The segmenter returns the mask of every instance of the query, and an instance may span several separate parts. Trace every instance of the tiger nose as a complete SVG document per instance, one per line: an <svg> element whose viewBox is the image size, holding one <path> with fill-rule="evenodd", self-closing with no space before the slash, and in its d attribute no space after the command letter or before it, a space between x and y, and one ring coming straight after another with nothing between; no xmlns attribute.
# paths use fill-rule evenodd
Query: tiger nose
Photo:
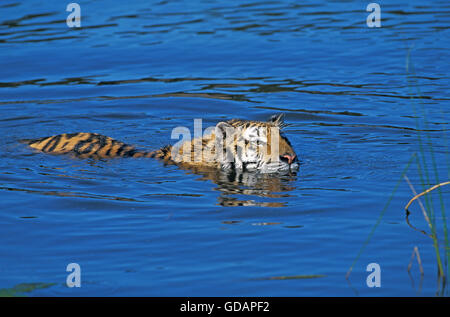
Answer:
<svg viewBox="0 0 450 317"><path fill-rule="evenodd" d="M296 158L296 155L295 154L289 155L290 154L286 154L281 157L285 159L288 161L288 164L292 164Z"/></svg>

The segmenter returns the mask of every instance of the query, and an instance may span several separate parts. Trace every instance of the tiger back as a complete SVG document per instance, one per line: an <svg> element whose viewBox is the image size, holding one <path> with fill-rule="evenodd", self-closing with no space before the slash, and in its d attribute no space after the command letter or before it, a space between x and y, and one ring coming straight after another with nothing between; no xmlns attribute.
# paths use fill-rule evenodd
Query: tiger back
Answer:
<svg viewBox="0 0 450 317"><path fill-rule="evenodd" d="M144 157L155 157L159 158L164 157L165 151L163 149L151 152L141 151L132 146L125 143L106 136L95 133L80 132L76 133L63 134L35 139L23 139L19 142L26 144L34 149L45 153L54 154L70 154L76 157L83 158L95 158L93 159L124 157L131 157L135 158Z"/></svg>

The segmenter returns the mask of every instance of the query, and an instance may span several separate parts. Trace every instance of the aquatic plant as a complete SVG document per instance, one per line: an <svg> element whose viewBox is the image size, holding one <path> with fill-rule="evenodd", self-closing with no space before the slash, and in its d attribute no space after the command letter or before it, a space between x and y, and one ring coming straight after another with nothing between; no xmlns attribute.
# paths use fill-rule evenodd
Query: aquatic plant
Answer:
<svg viewBox="0 0 450 317"><path fill-rule="evenodd" d="M44 289L52 286L56 284L54 283L21 283L11 288L5 289L0 289L0 297L18 297L25 296L26 293L29 293L35 290L42 289Z"/></svg>
<svg viewBox="0 0 450 317"><path fill-rule="evenodd" d="M450 165L447 136L445 125L442 130L445 150L447 170L446 181L442 181L439 175L439 166L436 160L435 146L433 146L427 114L423 101L421 97L422 96L413 64L411 61L411 49L408 49L406 60L406 74L408 86L410 91L412 114L415 119L415 130L417 133L418 152L412 154L402 173L390 195L375 224L360 249L349 269L346 276L348 278L354 266L372 237L376 229L380 223L392 200L396 192L403 180L407 182L414 196L410 200L405 206L407 223L413 228L423 233L432 239L436 257L438 276L438 288L436 294L441 296L445 294L446 279L450 274L450 250L448 236L448 231L442 187L450 184ZM409 215L412 213L408 210L416 199L431 233L428 233L424 230L420 230L412 226L409 221ZM421 192L417 193L413 185L407 176L407 173L414 161L416 163L418 176L421 188ZM418 248L415 245L411 260L408 266L408 273L411 267L413 258L416 257L420 266L421 274L424 275ZM432 194L437 191L439 201L440 217L437 217ZM442 227L444 242L442 246L438 237L438 230L439 224ZM425 206L421 201L422 196L425 201ZM443 222L440 224L437 221L439 219Z"/></svg>

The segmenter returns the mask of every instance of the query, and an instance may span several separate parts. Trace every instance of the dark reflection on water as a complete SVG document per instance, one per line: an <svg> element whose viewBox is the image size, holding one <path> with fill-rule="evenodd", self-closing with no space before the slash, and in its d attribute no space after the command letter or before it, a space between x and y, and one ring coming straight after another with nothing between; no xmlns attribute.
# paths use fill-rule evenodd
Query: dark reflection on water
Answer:
<svg viewBox="0 0 450 317"><path fill-rule="evenodd" d="M282 207L286 205L286 198L292 196L288 193L295 190L296 173L286 175L254 173L235 171L213 171L196 171L196 173L202 176L200 180L209 180L218 186L213 189L220 192L218 198L218 205L228 207L250 206L269 207ZM251 197L256 197L260 200L263 198L269 198L276 201L265 202L257 201ZM238 199L239 196L247 198L245 199ZM279 200L284 199L284 201Z"/></svg>
<svg viewBox="0 0 450 317"><path fill-rule="evenodd" d="M87 193L81 193L62 191L59 192L55 191L41 191L26 189L14 188L0 187L0 190L16 191L20 191L32 194L46 195L64 197L76 197L81 198L104 199L110 200L129 201L137 201L134 199L122 197L116 197L101 195L95 195Z"/></svg>

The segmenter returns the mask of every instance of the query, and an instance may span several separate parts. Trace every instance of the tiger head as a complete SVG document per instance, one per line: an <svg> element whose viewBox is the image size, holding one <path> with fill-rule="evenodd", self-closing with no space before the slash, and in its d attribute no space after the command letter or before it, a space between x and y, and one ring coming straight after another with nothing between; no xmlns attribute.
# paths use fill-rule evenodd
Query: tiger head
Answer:
<svg viewBox="0 0 450 317"><path fill-rule="evenodd" d="M247 171L257 171L265 173L283 172L296 171L299 167L298 158L289 141L282 132L282 129L285 125L283 121L283 114L280 115L273 116L266 122L239 120L235 119L225 122L219 122L215 128L216 149L221 149L216 152L218 162L223 170L235 168L235 169Z"/></svg>

